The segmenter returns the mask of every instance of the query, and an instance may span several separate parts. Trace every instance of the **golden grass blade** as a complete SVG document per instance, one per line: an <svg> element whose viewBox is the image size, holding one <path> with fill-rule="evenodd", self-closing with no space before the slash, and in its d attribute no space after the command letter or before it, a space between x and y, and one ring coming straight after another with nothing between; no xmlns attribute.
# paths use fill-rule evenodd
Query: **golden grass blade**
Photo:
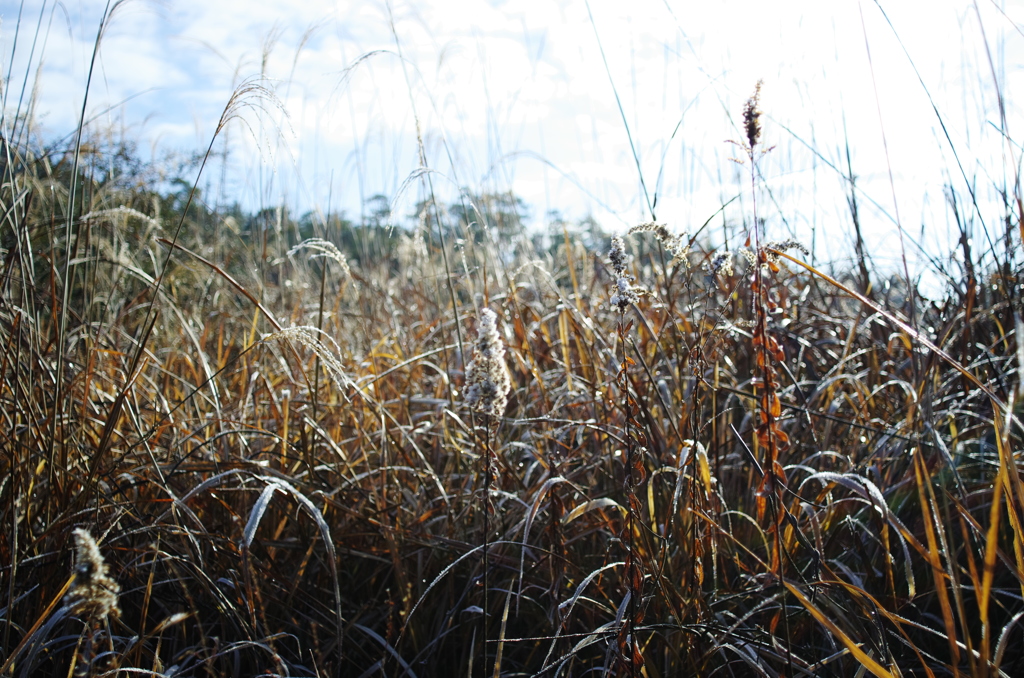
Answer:
<svg viewBox="0 0 1024 678"><path fill-rule="evenodd" d="M500 678L501 674L501 667L506 637L506 631L512 593L511 588L506 594L506 599L503 612L497 645L496 653L493 670L493 678Z"/></svg>
<svg viewBox="0 0 1024 678"><path fill-rule="evenodd" d="M1010 441L1009 419L1004 428L1001 414L997 411L994 416L995 442L999 459L999 468L997 481L1004 485L1007 512L1013 532L1013 544L1018 575L1024 575L1024 526L1021 515L1024 510L1024 483L1012 452L1008 449ZM1024 583L1020 589L1024 597ZM1011 396L1011 406L1015 397Z"/></svg>
<svg viewBox="0 0 1024 678"><path fill-rule="evenodd" d="M784 581L784 585L790 592L819 623L827 628L850 652L860 663L863 667L878 678L894 678L892 673L868 655L846 634L790 582Z"/></svg>
<svg viewBox="0 0 1024 678"><path fill-rule="evenodd" d="M983 564L982 585L978 600L979 612L982 628L982 634L980 650L983 661L988 662L991 655L991 629L989 615L989 606L997 558L999 527L1001 512L1000 508L1003 488L1002 483L997 481L994 485L990 509L989 525L986 537L986 545Z"/></svg>
<svg viewBox="0 0 1024 678"><path fill-rule="evenodd" d="M906 644L916 655L926 676L930 678L935 678L935 675L919 649L908 635L905 626L917 627L921 625L908 622L908 620L887 609L873 596L858 586L837 578L832 583L840 586L853 596L866 599L880 615L892 623L905 640Z"/></svg>
<svg viewBox="0 0 1024 678"><path fill-rule="evenodd" d="M588 501L576 507L563 518L563 524L570 523L589 511L607 508L612 508L616 509L624 516L628 514L627 509L614 500L606 497Z"/></svg>
<svg viewBox="0 0 1024 678"><path fill-rule="evenodd" d="M946 585L947 574L943 568L939 545L935 534L934 509L926 493L925 486L930 480L922 456L919 452L914 452L915 475L928 547L928 559L931 564L936 591L941 608L943 621L946 631L950 650L951 664L955 676L959 675L958 668L960 657L955 623Z"/></svg>

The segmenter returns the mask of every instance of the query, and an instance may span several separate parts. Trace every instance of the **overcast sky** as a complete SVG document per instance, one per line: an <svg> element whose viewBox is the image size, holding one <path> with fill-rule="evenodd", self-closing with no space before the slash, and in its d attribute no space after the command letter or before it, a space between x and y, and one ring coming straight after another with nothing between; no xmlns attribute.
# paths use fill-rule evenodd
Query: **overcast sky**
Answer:
<svg viewBox="0 0 1024 678"><path fill-rule="evenodd" d="M738 222L750 207L747 170L729 160L737 154L742 104L763 78L764 141L776 148L762 160L762 210L770 236L813 239L819 257L848 254L850 219L844 179L846 139L862 196L862 217L879 263L898 258L897 220L908 237L934 255L946 256L953 231L944 193L946 184L970 204L964 176L973 183L982 217L963 206L977 239L1000 229L995 189L1012 183L1024 121L1015 99L1024 51L1024 4L1007 0L853 1L641 0L519 0L504 2L433 0L308 0L297 2L261 0L132 0L119 6L104 36L87 105L94 130L111 129L138 140L144 149L192 151L207 147L230 94L239 83L259 77L273 96L243 100L251 104L215 143L217 152L227 151L227 170L215 165L204 182L210 202L240 202L248 208L286 203L297 211L329 206L357 215L365 198L383 192L404 215L420 196L417 119L435 189L449 200L464 186L475 192L512 190L533 207L533 223L542 225L550 209L575 219L591 213L612 230L651 218L640 180L641 172L659 219L680 230L695 229L734 195L725 217ZM38 88L35 118L49 136L62 136L75 128L96 32L106 3L100 0L0 2L6 109L11 112L27 76ZM996 81L1003 93L1011 144L1001 137ZM721 219L708 232L720 241ZM627 130L640 160L638 173Z"/></svg>

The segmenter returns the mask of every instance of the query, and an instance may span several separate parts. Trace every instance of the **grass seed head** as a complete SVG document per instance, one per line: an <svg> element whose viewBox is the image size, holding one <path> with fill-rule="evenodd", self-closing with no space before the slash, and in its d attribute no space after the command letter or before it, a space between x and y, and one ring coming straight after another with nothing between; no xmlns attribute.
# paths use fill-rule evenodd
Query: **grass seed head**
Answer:
<svg viewBox="0 0 1024 678"><path fill-rule="evenodd" d="M315 251L309 258L324 258L332 260L338 264L341 274L341 281L344 282L352 279L352 273L346 256L332 242L319 238L310 238L300 243L287 252L289 256L293 256L299 251L303 249L309 249Z"/></svg>
<svg viewBox="0 0 1024 678"><path fill-rule="evenodd" d="M651 221L640 224L631 228L627 233L632 234L646 232L652 232L659 241L664 242L671 241L674 237L668 229L666 224Z"/></svg>
<svg viewBox="0 0 1024 678"><path fill-rule="evenodd" d="M653 233L655 237L669 253L672 257L672 264L682 263L688 266L687 256L690 251L689 233L684 232L678 235L672 233L665 224L652 221L640 224L631 228L627 234L649 232Z"/></svg>
<svg viewBox="0 0 1024 678"><path fill-rule="evenodd" d="M759 80L756 85L753 95L746 102L743 113L745 131L750 150L752 151L759 141L761 133L761 128L759 120L761 113L759 106L759 101L761 89L763 81Z"/></svg>
<svg viewBox="0 0 1024 678"><path fill-rule="evenodd" d="M781 257L775 252L786 252L791 249L799 251L804 257L810 257L810 252L803 244L798 241L790 239L783 241L769 241L762 246L766 252L766 257L769 262L777 263Z"/></svg>
<svg viewBox="0 0 1024 678"><path fill-rule="evenodd" d="M636 289L632 283L632 276L626 275L618 277L616 281L616 291L612 296L610 300L611 305L619 311L619 313L623 313L633 304L639 302L639 296Z"/></svg>
<svg viewBox="0 0 1024 678"><path fill-rule="evenodd" d="M609 253L609 260L617 277L621 277L625 275L626 267L628 261L624 243L621 237L616 236L612 238Z"/></svg>
<svg viewBox="0 0 1024 678"><path fill-rule="evenodd" d="M611 306L620 313L625 313L629 306L639 301L637 290L633 285L633 277L626 272L627 256L622 238L617 236L612 238L611 247L609 253L609 261L616 275L616 289L610 300Z"/></svg>
<svg viewBox="0 0 1024 678"><path fill-rule="evenodd" d="M81 528L73 530L76 546L75 579L66 597L75 612L83 615L91 621L103 620L109 617L119 618L120 614L118 599L120 585L108 575L108 569L96 542L88 531Z"/></svg>
<svg viewBox="0 0 1024 678"><path fill-rule="evenodd" d="M734 270L732 258L732 253L727 251L721 251L716 253L711 262L706 265L706 271L713 276L720 276L724 278L728 278L734 274Z"/></svg>
<svg viewBox="0 0 1024 678"><path fill-rule="evenodd" d="M505 349L501 341L497 328L497 314L489 308L485 307L479 312L477 332L477 340L474 346L473 357L466 370L465 403L480 412L499 418L503 414L507 404L507 395L511 388L511 379L504 361Z"/></svg>

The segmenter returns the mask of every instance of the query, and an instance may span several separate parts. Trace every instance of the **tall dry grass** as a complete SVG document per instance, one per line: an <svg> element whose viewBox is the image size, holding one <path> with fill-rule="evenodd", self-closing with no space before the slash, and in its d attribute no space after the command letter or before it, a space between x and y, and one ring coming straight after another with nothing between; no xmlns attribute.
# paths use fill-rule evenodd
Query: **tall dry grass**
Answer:
<svg viewBox="0 0 1024 678"><path fill-rule="evenodd" d="M95 171L123 146L83 125L77 138L45 145L22 110L3 119L0 349L2 674L35 675L612 675L1015 676L1024 673L1024 486L1021 474L1021 213L1018 184L1005 187L1005 234L981 257L964 241L965 270L951 271L945 296L926 300L903 280L866 268L825 272L806 263L751 213L734 230L752 236L744 251L724 252L670 224L647 223L624 237L610 261L607 237L588 250L580 233L555 231L551 247L539 247L484 203L460 206L477 224L471 227L428 196L412 229L346 228L335 218L311 222L317 240L303 240L285 210L248 217L205 206L192 189L169 197L139 168L128 175ZM79 601L84 580L116 596L119 614L97 615ZM754 196L759 190L756 99L746 109L746 148ZM269 94L249 81L226 109L218 134L238 110ZM82 527L98 541L82 557Z"/></svg>

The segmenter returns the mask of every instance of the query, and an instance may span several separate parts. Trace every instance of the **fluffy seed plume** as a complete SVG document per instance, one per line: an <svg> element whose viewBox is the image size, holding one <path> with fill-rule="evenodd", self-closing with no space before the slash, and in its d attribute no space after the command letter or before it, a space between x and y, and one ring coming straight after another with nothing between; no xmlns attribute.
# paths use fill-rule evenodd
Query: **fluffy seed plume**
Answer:
<svg viewBox="0 0 1024 678"><path fill-rule="evenodd" d="M621 237L616 236L612 238L609 253L609 260L618 278L625 275L627 260L627 256L625 249L624 242Z"/></svg>
<svg viewBox="0 0 1024 678"><path fill-rule="evenodd" d="M616 275L616 290L610 300L611 305L621 313L625 313L629 306L639 301L639 297L636 289L632 283L634 278L626 272L627 258L624 243L621 237L616 236L612 238L609 254L609 261Z"/></svg>
<svg viewBox="0 0 1024 678"><path fill-rule="evenodd" d="M353 385L347 374L340 358L341 350L336 341L325 332L314 326L292 326L262 337L264 342L280 339L288 341L295 341L317 354L335 385L343 394L349 385Z"/></svg>
<svg viewBox="0 0 1024 678"><path fill-rule="evenodd" d="M672 233L664 223L646 222L633 227L629 230L628 234L651 232L655 237L671 255L673 264L678 263L688 264L686 257L690 250L689 235L685 232L678 235Z"/></svg>
<svg viewBox="0 0 1024 678"><path fill-rule="evenodd" d="M784 241L771 241L764 244L763 247L766 252L766 257L769 262L773 263L777 263L781 257L775 252L786 252L792 249L797 250L806 257L811 256L809 251L801 242L794 240L786 240Z"/></svg>
<svg viewBox="0 0 1024 678"><path fill-rule="evenodd" d="M122 219L135 218L142 221L152 228L158 230L162 230L159 221L137 210L121 205L121 206L111 209L90 212L80 217L80 223L92 223L99 222L105 219L121 218Z"/></svg>
<svg viewBox="0 0 1024 678"><path fill-rule="evenodd" d="M97 621L112 617L116 618L120 616L118 597L120 590L119 584L108 575L108 569L96 542L89 532L84 529L78 528L73 531L76 547L75 578L66 598L75 613L82 615L91 621Z"/></svg>
<svg viewBox="0 0 1024 678"><path fill-rule="evenodd" d="M655 222L645 222L631 228L627 233L631 235L636 233L649 232L654 233L656 238L660 241L664 242L672 240L674 236L670 232L666 224Z"/></svg>
<svg viewBox="0 0 1024 678"><path fill-rule="evenodd" d="M745 248L740 250L741 253L751 267L756 266L758 258L758 252L762 252L764 255L762 266L767 268L771 264L778 264L781 258L777 252L786 252L789 250L796 250L806 257L811 256L809 251L801 242L794 240L786 240L784 241L770 241L765 243L757 250Z"/></svg>
<svg viewBox="0 0 1024 678"><path fill-rule="evenodd" d="M750 151L752 151L759 141L761 133L761 128L759 120L761 113L759 106L759 101L761 89L763 81L759 80L756 85L753 95L746 102L743 112L744 126Z"/></svg>
<svg viewBox="0 0 1024 678"><path fill-rule="evenodd" d="M705 269L711 276L719 276L727 278L733 275L734 271L731 252L723 251L719 251L709 263L705 265Z"/></svg>
<svg viewBox="0 0 1024 678"><path fill-rule="evenodd" d="M477 340L474 346L473 357L466 370L465 403L475 410L494 417L499 417L503 414L507 404L507 395L511 387L511 379L504 360L505 349L501 341L497 328L497 316L491 308L483 307L479 313L477 331Z"/></svg>
<svg viewBox="0 0 1024 678"><path fill-rule="evenodd" d="M310 256L310 259L317 258L326 258L334 261L340 266L343 282L352 278L351 270L346 257L332 242L319 238L312 238L304 241L289 250L288 255L293 257L299 250L306 249L313 250L315 253Z"/></svg>

